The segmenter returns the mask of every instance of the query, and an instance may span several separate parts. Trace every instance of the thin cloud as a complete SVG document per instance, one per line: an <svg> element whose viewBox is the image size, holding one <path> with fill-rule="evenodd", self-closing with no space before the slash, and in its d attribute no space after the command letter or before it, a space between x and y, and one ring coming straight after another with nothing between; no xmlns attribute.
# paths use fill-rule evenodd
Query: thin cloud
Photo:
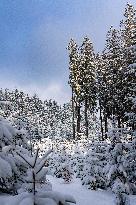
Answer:
<svg viewBox="0 0 136 205"><path fill-rule="evenodd" d="M62 84L58 82L54 82L50 83L46 86L45 85L31 84L21 85L17 82L14 82L8 79L1 79L0 82L0 88L8 88L10 90L18 89L19 90L29 94L31 96L35 94L43 101L47 99L47 100L51 99L56 101L60 104L62 104L68 102L69 102L70 98L70 89L65 88Z"/></svg>

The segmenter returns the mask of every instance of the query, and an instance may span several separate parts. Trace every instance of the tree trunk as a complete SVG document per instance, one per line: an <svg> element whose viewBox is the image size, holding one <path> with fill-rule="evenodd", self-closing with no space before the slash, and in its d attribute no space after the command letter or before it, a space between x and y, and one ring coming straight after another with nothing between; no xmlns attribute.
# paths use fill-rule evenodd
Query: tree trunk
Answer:
<svg viewBox="0 0 136 205"><path fill-rule="evenodd" d="M33 170L33 195L37 194L36 193L36 189L35 184L36 186L35 181L35 174Z"/></svg>
<svg viewBox="0 0 136 205"><path fill-rule="evenodd" d="M77 103L77 131L76 129L77 133L77 139L79 137L80 129L81 116L80 115L80 103Z"/></svg>
<svg viewBox="0 0 136 205"><path fill-rule="evenodd" d="M73 135L73 139L75 139L75 114L74 101L74 97L73 88L72 91L72 123Z"/></svg>
<svg viewBox="0 0 136 205"><path fill-rule="evenodd" d="M87 115L88 107L88 100L86 96L85 101L85 121L86 135L87 139L88 137L88 113Z"/></svg>
<svg viewBox="0 0 136 205"><path fill-rule="evenodd" d="M107 120L107 116L106 114L104 118L105 126L105 138L107 138L108 127Z"/></svg>
<svg viewBox="0 0 136 205"><path fill-rule="evenodd" d="M132 123L132 130L135 131L136 130L136 126L135 119Z"/></svg>
<svg viewBox="0 0 136 205"><path fill-rule="evenodd" d="M121 120L119 115L117 119L118 121L118 128L121 128Z"/></svg>
<svg viewBox="0 0 136 205"><path fill-rule="evenodd" d="M102 109L100 100L99 99L100 112L100 118L101 132L101 137L102 141L104 141L103 132L103 128L102 121L103 123L102 116Z"/></svg>

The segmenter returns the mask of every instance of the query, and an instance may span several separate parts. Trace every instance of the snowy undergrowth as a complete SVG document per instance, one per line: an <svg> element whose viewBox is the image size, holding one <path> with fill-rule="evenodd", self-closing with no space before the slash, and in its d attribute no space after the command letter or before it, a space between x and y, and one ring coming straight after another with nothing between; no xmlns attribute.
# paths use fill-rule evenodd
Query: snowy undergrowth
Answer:
<svg viewBox="0 0 136 205"><path fill-rule="evenodd" d="M45 166L47 160L47 156L53 151L51 150L47 151L40 159L39 156L39 149L31 151L27 145L27 141L26 134L21 131L16 129L5 120L2 118L0 118L0 195L1 193L0 200L0 204L3 205L61 205L68 205L70 201L72 203L76 203L73 197L69 195L62 194L59 192L53 191L51 184L46 179L47 169Z"/></svg>
<svg viewBox="0 0 136 205"><path fill-rule="evenodd" d="M91 190L86 189L84 186L82 186L80 179L74 177L71 183L66 183L61 179L55 178L51 176L48 176L48 178L52 184L54 190L59 190L61 193L66 194L72 194L74 197L76 201L76 204L79 205L115 205L115 196L111 192L100 190L97 191ZM136 196L132 196L131 194L130 199L130 205L135 205L136 203Z"/></svg>
<svg viewBox="0 0 136 205"><path fill-rule="evenodd" d="M72 194L76 200L76 204L79 205L92 205L90 204L97 205L115 205L115 200L114 195L110 192L100 190L98 191L89 190L82 186L80 179L74 178L72 182L70 183L64 183L63 179L54 178L54 177L48 175L47 177L50 182L52 183L52 187L54 191L54 193L58 193L58 189L63 195L63 197L67 195L67 196ZM31 203L29 197L30 195L27 193L23 193L17 196L0 196L0 205L18 205L24 197L24 201L25 205L31 205ZM130 196L130 205L135 205L136 203L136 197L134 196ZM51 205L54 204L50 202L49 204Z"/></svg>
<svg viewBox="0 0 136 205"><path fill-rule="evenodd" d="M51 182L54 190L58 190L62 192L60 193L67 194L71 194L75 197L77 205L92 205L90 204L97 205L115 205L114 201L114 197L113 194L105 191L95 191L86 189L84 186L82 186L80 179L74 177L71 183L64 183L63 179L58 179L51 176L48 176L48 178Z"/></svg>

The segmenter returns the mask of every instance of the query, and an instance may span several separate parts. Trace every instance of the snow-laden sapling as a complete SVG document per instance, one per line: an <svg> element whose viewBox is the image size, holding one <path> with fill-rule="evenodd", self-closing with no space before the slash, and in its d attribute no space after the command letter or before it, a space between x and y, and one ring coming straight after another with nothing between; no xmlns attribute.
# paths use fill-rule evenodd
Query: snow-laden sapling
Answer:
<svg viewBox="0 0 136 205"><path fill-rule="evenodd" d="M38 157L39 151L39 149L37 149L36 153L31 157L21 155L19 152L17 152L18 156L27 164L28 168L26 175L24 178L24 182L25 182L22 187L28 191L29 192L31 193L24 195L24 197L22 200L21 205L26 205L27 202L30 205L34 204L35 205L68 205L69 201L71 203L76 203L73 197L67 195L65 196L60 193L52 191L52 187L50 183L47 181L46 176L46 175L48 171L45 165L47 158L47 156L53 151L51 150L50 150L44 154L45 155L41 158Z"/></svg>
<svg viewBox="0 0 136 205"><path fill-rule="evenodd" d="M116 204L119 205L125 205L128 203L128 199L127 194L131 193L130 192L129 186L127 173L125 167L123 166L124 158L124 145L122 141L121 142L121 138L123 134L122 129L116 128L115 121L115 119L114 119L112 124L113 126L111 130L108 133L109 138L111 143L107 150L107 156L108 154L107 160L108 160L107 164L105 168L105 171L107 175L107 187L111 188L111 189L116 196Z"/></svg>
<svg viewBox="0 0 136 205"><path fill-rule="evenodd" d="M80 147L76 145L75 150L74 148L74 153L72 155L71 162L71 166L77 178L82 178L83 174L84 161L84 157L83 153L80 149L81 145Z"/></svg>
<svg viewBox="0 0 136 205"><path fill-rule="evenodd" d="M63 178L65 182L70 182L72 179L73 172L70 165L70 157L66 152L65 147L62 147L62 151L61 149L60 152L58 155L58 159L56 165L56 172L54 173L56 177L61 178Z"/></svg>
<svg viewBox="0 0 136 205"><path fill-rule="evenodd" d="M17 151L17 150L22 153L28 153L28 148L29 148L25 134L22 130L17 130L4 119L2 118L0 118L0 192L11 193L16 193L17 189L17 186L23 182L21 182L21 178L23 175L23 169L24 171L26 170L24 164L19 162L18 158L17 158L15 150Z"/></svg>
<svg viewBox="0 0 136 205"><path fill-rule="evenodd" d="M90 145L90 150L86 153L84 163L83 175L81 179L82 179L82 184L87 186L89 189L93 189L95 190L99 188L105 189L105 175L103 169L106 163L106 151L107 143L105 142L101 142L97 141L99 142L92 142L91 147Z"/></svg>
<svg viewBox="0 0 136 205"><path fill-rule="evenodd" d="M37 186L44 184L48 185L47 184L46 175L48 170L45 167L46 160L47 156L51 153L52 150L50 150L46 153L45 153L43 157L41 158L38 157L39 151L39 149L37 149L35 155L31 157L20 154L22 153L16 152L24 161L28 167L26 174L26 176L24 176L24 182L25 182L23 186L26 190L28 190L34 194L35 196Z"/></svg>
<svg viewBox="0 0 136 205"><path fill-rule="evenodd" d="M126 144L125 142L125 146L126 152L124 157L123 166L124 166L127 173L129 183L130 187L130 191L132 195L133 193L135 196L136 192L136 137L134 136L132 140L127 142Z"/></svg>

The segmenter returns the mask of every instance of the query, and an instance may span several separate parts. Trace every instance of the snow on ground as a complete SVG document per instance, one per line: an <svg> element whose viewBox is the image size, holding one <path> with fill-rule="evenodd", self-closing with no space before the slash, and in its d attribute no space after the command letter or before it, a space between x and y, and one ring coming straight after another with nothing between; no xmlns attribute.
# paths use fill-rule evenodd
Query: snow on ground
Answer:
<svg viewBox="0 0 136 205"><path fill-rule="evenodd" d="M75 198L76 202L77 205L115 205L114 196L112 193L105 191L99 190L101 191L95 191L86 189L84 186L82 186L80 179L78 179L74 178L72 182L67 184L68 183L64 183L63 179L54 178L54 177L48 175L47 177L50 182L52 183L53 189L55 191L65 194L71 195ZM15 196L0 195L0 205L18 205L22 198L26 197L27 199L28 195L27 193L22 193L22 194ZM131 196L130 201L130 205L136 205L136 196Z"/></svg>
<svg viewBox="0 0 136 205"><path fill-rule="evenodd" d="M80 179L73 179L73 181L71 183L67 184L63 182L63 179L58 179L51 176L48 176L48 181L49 179L52 184L53 188L53 190L66 194L69 194L73 196L75 198L76 202L77 205L111 205L115 205L114 198L112 194L108 192L104 191L95 191L86 189L84 186L82 186Z"/></svg>
<svg viewBox="0 0 136 205"><path fill-rule="evenodd" d="M2 197L0 194L0 205L18 205L21 201L23 199L26 197L26 198L30 195L27 193L22 193L22 194L14 196L3 195ZM26 205L28 205L27 203Z"/></svg>

